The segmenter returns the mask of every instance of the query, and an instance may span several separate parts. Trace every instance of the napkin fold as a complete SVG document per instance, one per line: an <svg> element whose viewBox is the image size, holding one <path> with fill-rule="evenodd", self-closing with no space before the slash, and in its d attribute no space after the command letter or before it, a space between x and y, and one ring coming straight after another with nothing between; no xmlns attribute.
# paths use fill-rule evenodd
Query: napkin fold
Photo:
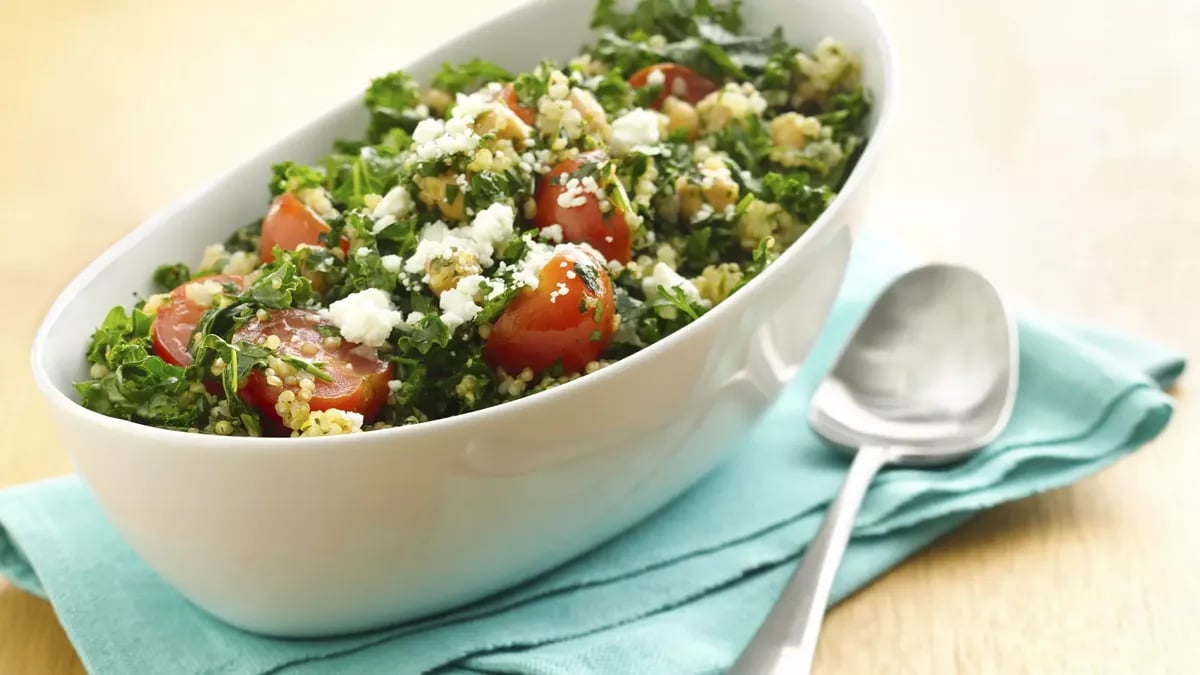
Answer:
<svg viewBox="0 0 1200 675"><path fill-rule="evenodd" d="M803 422L812 389L872 298L910 264L890 241L868 238L858 243L841 295L828 325L803 371L721 467L669 506L611 542L531 582L456 611L376 632L325 640L284 640L257 636L229 627L191 605L150 571L118 537L83 484L73 475L0 491L0 572L23 590L48 598L90 673L110 673L529 673L543 675L602 673L676 674L720 672L729 666L769 610L846 474L846 458L823 444ZM1171 418L1171 400L1161 391L1182 373L1184 358L1169 348L1109 331L1073 326L1042 317L1021 317L1021 381L1012 423L997 441L962 464L939 470L893 469L880 474L869 493L833 592L835 601L845 597L986 507L1059 487L1099 470L1155 437Z"/></svg>

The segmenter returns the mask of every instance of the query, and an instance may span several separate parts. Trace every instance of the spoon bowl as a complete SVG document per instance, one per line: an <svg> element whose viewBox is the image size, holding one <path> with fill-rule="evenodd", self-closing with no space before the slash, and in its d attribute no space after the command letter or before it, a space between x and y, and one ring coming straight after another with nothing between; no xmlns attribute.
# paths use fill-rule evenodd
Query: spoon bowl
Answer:
<svg viewBox="0 0 1200 675"><path fill-rule="evenodd" d="M1018 370L1018 339L1015 326L997 290L981 275L965 267L940 264L918 268L896 279L874 303L815 392L810 405L809 423L822 437L855 456L844 484L781 597L730 672L734 675L805 675L809 673L830 591L860 507L875 474L886 465L935 466L961 461L996 438L1009 420L1015 400Z"/></svg>
<svg viewBox="0 0 1200 675"><path fill-rule="evenodd" d="M895 280L872 306L813 395L809 416L810 424L821 436L851 453L865 445L887 445L893 449L892 461L908 464L927 465L957 461L996 438L1009 420L1017 386L1018 367L1016 330L999 293L986 278L965 267L937 263L915 269Z"/></svg>

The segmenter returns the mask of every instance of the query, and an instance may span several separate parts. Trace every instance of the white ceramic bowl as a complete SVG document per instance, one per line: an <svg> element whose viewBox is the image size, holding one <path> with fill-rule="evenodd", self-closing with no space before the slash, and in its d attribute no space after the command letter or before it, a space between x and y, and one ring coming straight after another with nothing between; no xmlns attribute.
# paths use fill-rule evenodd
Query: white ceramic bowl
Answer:
<svg viewBox="0 0 1200 675"><path fill-rule="evenodd" d="M70 383L86 377L85 342L110 306L128 302L131 291L150 292L149 275L158 261L187 259L264 210L269 166L280 159L318 159L336 138L358 136L366 121L358 98L347 101L149 221L108 250L70 283L49 311L33 343L33 369L75 465L118 531L153 569L196 604L232 624L257 632L291 636L343 633L408 619L473 600L556 566L626 529L689 487L724 457L803 361L832 304L848 259L851 225L895 99L894 65L889 43L877 18L860 0L750 0L744 8L749 27L760 32L782 24L790 40L809 47L826 35L836 36L863 55L865 81L874 95L871 141L844 189L812 229L759 278L690 327L598 373L516 402L444 420L345 437L300 439L232 438L159 430L99 415L78 405ZM483 55L514 69L528 69L545 57L570 58L586 40L591 1L545 0L520 7L406 66L411 73L427 78L441 62ZM556 26L554 31L527 31L532 24Z"/></svg>

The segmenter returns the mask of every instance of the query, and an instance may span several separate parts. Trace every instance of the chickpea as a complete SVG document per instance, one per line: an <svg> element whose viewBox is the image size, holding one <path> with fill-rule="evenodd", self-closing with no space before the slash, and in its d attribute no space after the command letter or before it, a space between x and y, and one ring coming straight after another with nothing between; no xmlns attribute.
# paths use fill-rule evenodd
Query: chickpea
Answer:
<svg viewBox="0 0 1200 675"><path fill-rule="evenodd" d="M425 91L422 97L422 101L435 115L439 117L443 116L446 110L454 101L453 97L448 91L432 88Z"/></svg>
<svg viewBox="0 0 1200 675"><path fill-rule="evenodd" d="M684 101L673 96L667 96L662 105L662 112L667 116L667 134L673 134L679 130L684 130L687 140L694 140L699 132L699 117L695 107Z"/></svg>
<svg viewBox="0 0 1200 675"><path fill-rule="evenodd" d="M461 250L455 250L449 258L439 257L428 260L425 267L425 271L429 278L428 285L434 294L438 296L456 286L460 280L469 276L481 273L482 268L478 259L472 252Z"/></svg>
<svg viewBox="0 0 1200 675"><path fill-rule="evenodd" d="M446 219L452 221L461 221L465 219L464 195L460 189L453 201L448 201L446 195L448 186L457 184L454 174L447 173L441 176L429 176L417 178L417 183L420 188L419 197L422 202L429 207L437 206Z"/></svg>

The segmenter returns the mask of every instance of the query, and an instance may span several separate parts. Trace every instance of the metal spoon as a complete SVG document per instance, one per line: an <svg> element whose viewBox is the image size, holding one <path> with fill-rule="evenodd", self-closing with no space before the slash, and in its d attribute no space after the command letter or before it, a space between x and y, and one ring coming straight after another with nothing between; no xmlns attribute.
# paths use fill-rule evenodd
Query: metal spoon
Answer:
<svg viewBox="0 0 1200 675"><path fill-rule="evenodd" d="M934 466L957 462L995 439L1008 422L1015 399L1018 368L1017 332L996 289L984 278L970 269L948 265L931 265L911 271L894 282L879 297L817 389L810 406L810 424L820 435L855 456L846 479L796 572L767 618L729 673L737 675L804 675L809 673L831 588L865 493L876 473L885 465Z"/></svg>

